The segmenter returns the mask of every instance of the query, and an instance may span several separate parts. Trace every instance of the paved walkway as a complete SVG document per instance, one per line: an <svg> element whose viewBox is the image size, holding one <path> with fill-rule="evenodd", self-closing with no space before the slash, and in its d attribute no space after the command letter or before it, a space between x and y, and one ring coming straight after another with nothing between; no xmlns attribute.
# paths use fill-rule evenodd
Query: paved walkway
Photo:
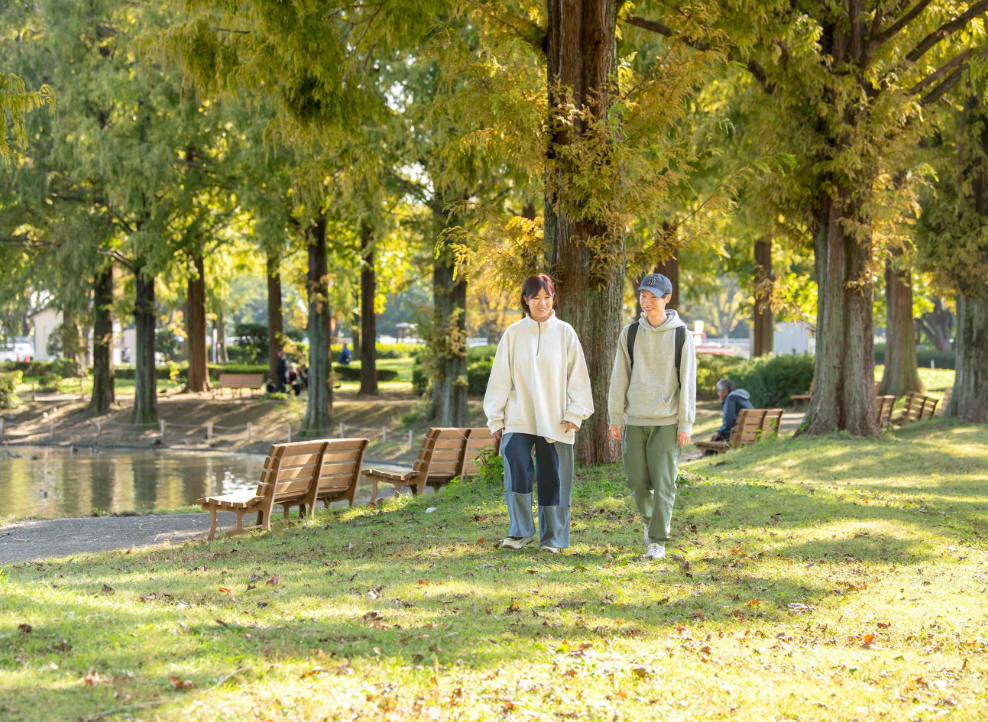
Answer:
<svg viewBox="0 0 988 722"><path fill-rule="evenodd" d="M178 544L192 539L205 538L210 526L210 515L204 512L182 514L69 518L19 521L0 527L0 565L41 560L104 551ZM219 527L232 528L236 523L236 516L233 512L219 513ZM379 498L391 497L394 493L392 486L381 484ZM361 493L356 500L357 505L369 502L369 493ZM254 519L252 514L245 517L245 523ZM427 489L425 493L433 493L433 489Z"/></svg>

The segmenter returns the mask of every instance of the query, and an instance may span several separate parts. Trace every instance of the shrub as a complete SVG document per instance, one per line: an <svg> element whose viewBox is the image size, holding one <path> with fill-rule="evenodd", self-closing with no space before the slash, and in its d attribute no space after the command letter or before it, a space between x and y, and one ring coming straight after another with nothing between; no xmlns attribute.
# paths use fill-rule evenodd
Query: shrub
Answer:
<svg viewBox="0 0 988 722"><path fill-rule="evenodd" d="M352 381L360 381L360 365L357 363L352 365L348 365L334 364L333 369L337 377L343 380ZM387 369L377 368L377 380L380 382L391 381L397 378L399 371L392 369Z"/></svg>
<svg viewBox="0 0 988 722"><path fill-rule="evenodd" d="M485 359L493 359L497 349L497 344L491 344L489 345L469 347L467 350L468 363Z"/></svg>
<svg viewBox="0 0 988 722"><path fill-rule="evenodd" d="M387 344L375 343L376 358L381 359L414 358L422 348L421 344L398 343L394 344ZM342 348L342 344L333 344L330 348L331 355L334 359L338 358ZM354 346L350 345L351 352Z"/></svg>
<svg viewBox="0 0 988 722"><path fill-rule="evenodd" d="M952 350L941 352L934 348L928 349L917 349L917 366L921 368L930 368L931 360L935 365L935 369L956 369L956 352ZM876 365L883 365L885 361L886 344L875 344L875 361Z"/></svg>
<svg viewBox="0 0 988 722"><path fill-rule="evenodd" d="M716 397L716 384L719 379L728 377L730 371L745 361L742 357L708 354L699 354L697 358L697 396L703 398L711 398Z"/></svg>
<svg viewBox="0 0 988 722"><path fill-rule="evenodd" d="M17 388L21 382L23 377L22 371L18 370L6 371L0 374L0 409L14 409L19 403L19 399L16 393Z"/></svg>
<svg viewBox="0 0 988 722"><path fill-rule="evenodd" d="M50 372L52 366L51 362L29 361L9 361L0 363L0 372L11 372L18 371L27 376L40 376Z"/></svg>
<svg viewBox="0 0 988 722"><path fill-rule="evenodd" d="M41 376L40 381L40 386L41 390L51 392L57 392L62 378L60 375L50 372Z"/></svg>
<svg viewBox="0 0 988 722"><path fill-rule="evenodd" d="M269 345L268 340L268 327L262 324L250 323L236 324L234 331L235 340L234 344L240 361L249 364L257 364L267 357Z"/></svg>
<svg viewBox="0 0 988 722"><path fill-rule="evenodd" d="M412 372L412 384L414 393L419 396L425 396L429 391L431 385L431 381L425 371L425 370L417 358L416 363L413 367Z"/></svg>
<svg viewBox="0 0 988 722"><path fill-rule="evenodd" d="M69 378L79 376L79 368L78 364L75 360L64 357L60 357L51 362L50 372L62 378Z"/></svg>
<svg viewBox="0 0 988 722"><path fill-rule="evenodd" d="M468 364L468 394L475 395L484 395L486 391L493 363L493 356L491 356Z"/></svg>
<svg viewBox="0 0 988 722"><path fill-rule="evenodd" d="M789 403L791 395L808 393L814 374L814 357L808 354L775 356L771 354L743 361L729 370L726 376L739 387L748 391L753 405L757 408L770 408L783 406Z"/></svg>

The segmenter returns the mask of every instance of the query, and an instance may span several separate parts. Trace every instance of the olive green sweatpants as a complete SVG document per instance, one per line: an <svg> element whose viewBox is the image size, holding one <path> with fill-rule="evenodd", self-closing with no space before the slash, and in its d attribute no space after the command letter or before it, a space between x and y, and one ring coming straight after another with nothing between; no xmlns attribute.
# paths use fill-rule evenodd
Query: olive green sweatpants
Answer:
<svg viewBox="0 0 988 722"><path fill-rule="evenodd" d="M625 426L622 445L624 469L639 512L648 529L649 543L664 543L670 540L671 522L676 493L676 482L680 448L677 442L677 424L665 426Z"/></svg>

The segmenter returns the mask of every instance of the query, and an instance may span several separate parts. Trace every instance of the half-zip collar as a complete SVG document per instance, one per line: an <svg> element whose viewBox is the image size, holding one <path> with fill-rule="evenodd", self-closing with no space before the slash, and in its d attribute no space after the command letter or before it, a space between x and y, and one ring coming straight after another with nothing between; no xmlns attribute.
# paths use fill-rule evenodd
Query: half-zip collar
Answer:
<svg viewBox="0 0 988 722"><path fill-rule="evenodd" d="M535 356L539 356L541 342L542 326L545 325L556 322L557 320L554 309L552 310L546 320L541 322L535 321L530 315L526 314L525 319L528 323L537 325L538 329L537 351Z"/></svg>

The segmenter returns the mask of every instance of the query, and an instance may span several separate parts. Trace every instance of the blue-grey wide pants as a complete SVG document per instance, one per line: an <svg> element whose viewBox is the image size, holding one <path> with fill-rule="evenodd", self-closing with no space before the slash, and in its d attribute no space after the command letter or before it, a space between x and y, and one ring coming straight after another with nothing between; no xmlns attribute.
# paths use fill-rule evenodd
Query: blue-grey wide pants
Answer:
<svg viewBox="0 0 988 722"><path fill-rule="evenodd" d="M514 432L504 434L500 449L504 464L505 499L510 523L509 537L531 537L536 534L532 511L533 495L533 483L537 476L540 546L567 548L569 544L571 498L574 472L574 445L551 441L541 436ZM532 457L533 448L535 452L535 463Z"/></svg>

